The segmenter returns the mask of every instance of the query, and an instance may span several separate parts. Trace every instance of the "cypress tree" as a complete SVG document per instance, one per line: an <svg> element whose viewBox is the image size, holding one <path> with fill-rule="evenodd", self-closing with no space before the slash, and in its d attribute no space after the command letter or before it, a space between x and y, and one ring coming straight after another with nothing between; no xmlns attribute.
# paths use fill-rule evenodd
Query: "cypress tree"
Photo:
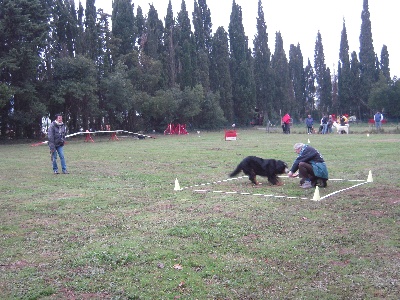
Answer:
<svg viewBox="0 0 400 300"><path fill-rule="evenodd" d="M229 27L229 34L231 57L230 67L232 79L232 87L234 108L235 120L238 124L246 125L249 124L255 104L255 99L254 82L251 71L250 52L248 48L248 39L244 32L241 7L233 1Z"/></svg>
<svg viewBox="0 0 400 300"><path fill-rule="evenodd" d="M133 10L133 5L131 4L131 0L113 0L112 21L112 32L114 39L119 42L114 52L114 54L117 58L121 55L125 55L132 52L134 50L135 38L137 35Z"/></svg>
<svg viewBox="0 0 400 300"><path fill-rule="evenodd" d="M306 90L304 78L303 57L301 52L300 45L295 46L291 43L289 54L289 74L293 87L294 92L295 104L292 111L293 117L303 117L306 115L305 108L305 101L306 97L305 92Z"/></svg>
<svg viewBox="0 0 400 300"><path fill-rule="evenodd" d="M275 46L275 50L273 55L271 59L271 64L274 74L275 87L275 91L273 103L273 107L275 112L283 115L287 113L291 114L294 103L292 101L294 96L290 94L293 93L292 86L290 82L289 67L288 62L283 46L283 40L280 32L276 32Z"/></svg>
<svg viewBox="0 0 400 300"><path fill-rule="evenodd" d="M387 80L389 83L391 79L390 75L389 60L389 55L386 44L385 46L384 44L381 51L381 56L380 67L383 75Z"/></svg>
<svg viewBox="0 0 400 300"><path fill-rule="evenodd" d="M194 46L193 43L190 21L186 7L185 1L182 0L181 9L178 14L177 19L176 25L177 37L177 48L178 78L178 82L182 90L186 87L194 87L195 79L195 62L192 56Z"/></svg>
<svg viewBox="0 0 400 300"><path fill-rule="evenodd" d="M329 90L327 89L333 85L331 85L330 70L328 71L325 64L325 59L322 41L322 37L320 32L318 31L315 45L314 64L317 86L316 93L318 101L317 106L318 110L322 113L328 113L327 110L331 108L332 101L331 94L331 89Z"/></svg>
<svg viewBox="0 0 400 300"><path fill-rule="evenodd" d="M210 63L209 58L211 47L211 34L212 30L211 15L210 11L205 0L195 0L194 5L193 19L194 29L194 36L196 47L196 60L197 64L196 69L196 82L201 84L203 87L205 92L209 91L210 87L209 78L209 65Z"/></svg>
<svg viewBox="0 0 400 300"><path fill-rule="evenodd" d="M315 75L313 67L312 67L310 59L308 59L308 63L306 67L305 68L304 75L305 75L304 79L305 85L305 113L310 114L312 114L312 112L315 108L315 95L316 91L315 82Z"/></svg>
<svg viewBox="0 0 400 300"><path fill-rule="evenodd" d="M256 106L269 120L272 116L272 103L274 91L274 87L273 74L270 61L271 57L271 53L268 44L268 34L261 0L258 0L257 32L253 41L254 47L253 51L254 57L254 76L256 96Z"/></svg>
<svg viewBox="0 0 400 300"><path fill-rule="evenodd" d="M339 54L338 75L338 102L335 107L337 114L342 114L346 112L357 113L351 110L351 75L349 53L349 48L346 28L344 20L343 22L343 28L341 34L340 50Z"/></svg>
<svg viewBox="0 0 400 300"><path fill-rule="evenodd" d="M175 21L173 15L171 0L169 0L166 16L164 20L165 22L163 41L164 49L163 62L164 66L163 68L166 79L167 85L171 88L175 86L177 79L176 54L176 40Z"/></svg>
<svg viewBox="0 0 400 300"><path fill-rule="evenodd" d="M351 76L350 83L351 81L351 92L350 90L351 99L349 103L346 107L347 107L352 111L356 111L361 120L364 117L361 113L361 105L365 106L368 103L362 99L362 88L360 76L361 70L357 55L355 51L354 50L351 54L351 60L350 64Z"/></svg>
<svg viewBox="0 0 400 300"><path fill-rule="evenodd" d="M225 117L229 123L234 122L234 118L232 94L232 82L230 74L229 57L229 48L228 35L223 27L218 27L212 39L212 50L210 56L210 83L211 91L220 95L220 105L223 111Z"/></svg>
<svg viewBox="0 0 400 300"><path fill-rule="evenodd" d="M145 41L142 40L141 42L143 45L143 52L148 56L152 58L157 60L162 52L162 48L163 46L162 41L162 37L164 29L162 21L158 19L158 14L156 10L151 3L150 6L146 22L145 33Z"/></svg>
<svg viewBox="0 0 400 300"><path fill-rule="evenodd" d="M369 97L369 95L372 85L376 79L375 78L376 63L372 35L370 16L368 2L368 0L363 0L363 8L361 16L362 22L361 26L360 41L360 47L359 58L361 71L360 73L360 77L362 88L362 96L361 94L362 101L360 104L364 103L365 104ZM360 110L363 115L369 114L368 107L364 105L361 107L360 105Z"/></svg>
<svg viewBox="0 0 400 300"><path fill-rule="evenodd" d="M12 1L0 1L0 25L1 31L0 36L1 40L0 53L0 82L5 83L11 88L6 88L2 85L6 95L12 94L12 98L3 99L3 103L0 119L1 132L5 134L6 130L10 129L14 130L16 137L26 137L33 138L35 134L40 132L40 121L42 117L46 112L46 108L42 99L38 93L38 80L39 76L38 71L41 67L42 59L48 40L49 29L50 9L44 1L36 0L27 1L21 0L16 0ZM15 112L10 116L9 111Z"/></svg>
<svg viewBox="0 0 400 300"><path fill-rule="evenodd" d="M98 29L96 25L97 16L95 4L95 0L86 0L85 19L84 48L85 50L84 55L93 60L93 61L97 61L99 55L98 50L98 43L99 35Z"/></svg>

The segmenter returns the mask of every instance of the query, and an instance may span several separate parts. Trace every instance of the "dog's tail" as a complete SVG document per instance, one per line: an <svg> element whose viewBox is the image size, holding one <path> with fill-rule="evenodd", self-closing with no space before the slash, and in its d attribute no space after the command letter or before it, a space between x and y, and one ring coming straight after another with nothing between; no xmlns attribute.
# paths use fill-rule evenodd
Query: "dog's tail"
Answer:
<svg viewBox="0 0 400 300"><path fill-rule="evenodd" d="M228 176L233 177L237 175L241 172L241 168L239 164L239 166L237 166L237 168Z"/></svg>

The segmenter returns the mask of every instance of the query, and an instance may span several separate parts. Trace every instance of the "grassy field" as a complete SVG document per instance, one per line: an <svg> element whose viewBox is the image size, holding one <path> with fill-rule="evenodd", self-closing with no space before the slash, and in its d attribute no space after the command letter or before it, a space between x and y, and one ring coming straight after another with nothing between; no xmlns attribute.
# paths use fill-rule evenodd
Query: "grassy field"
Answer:
<svg viewBox="0 0 400 300"><path fill-rule="evenodd" d="M291 135L268 133L261 129L238 130L238 140L224 141L224 132L195 132L185 136L158 136L154 139L137 140L130 137L120 137L118 141L109 141L108 137L94 136L95 143L85 143L83 137L72 138L64 148L70 175L53 175L47 145L32 147L30 143L0 144L0 272L0 299L398 299L400 287L400 207L399 152L400 134L376 134L366 126L354 125L349 135L306 135L304 127L293 127ZM322 153L328 165L331 179L327 188L319 190L321 197L331 195L320 201L312 201L315 189L303 190L298 187L298 179L283 178L284 186L270 186L265 178L260 178L261 186L253 187L247 178L226 181L228 175L245 156L252 155L285 160L290 166L296 156L293 150L293 143L308 141ZM373 182L354 186L367 178L372 171ZM398 131L397 125L385 128L385 133ZM179 182L182 191L174 191L175 179Z"/></svg>

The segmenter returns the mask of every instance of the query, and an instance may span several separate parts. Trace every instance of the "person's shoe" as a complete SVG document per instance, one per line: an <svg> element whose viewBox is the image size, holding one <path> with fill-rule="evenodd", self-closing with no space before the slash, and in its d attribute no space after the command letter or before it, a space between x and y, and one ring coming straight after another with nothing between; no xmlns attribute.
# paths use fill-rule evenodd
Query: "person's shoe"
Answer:
<svg viewBox="0 0 400 300"><path fill-rule="evenodd" d="M62 173L64 174L68 174L70 173L66 170L63 170Z"/></svg>
<svg viewBox="0 0 400 300"><path fill-rule="evenodd" d="M54 174L57 175L60 173L58 171L54 171Z"/></svg>
<svg viewBox="0 0 400 300"><path fill-rule="evenodd" d="M310 181L305 181L301 186L301 188L305 189L312 188L312 185Z"/></svg>

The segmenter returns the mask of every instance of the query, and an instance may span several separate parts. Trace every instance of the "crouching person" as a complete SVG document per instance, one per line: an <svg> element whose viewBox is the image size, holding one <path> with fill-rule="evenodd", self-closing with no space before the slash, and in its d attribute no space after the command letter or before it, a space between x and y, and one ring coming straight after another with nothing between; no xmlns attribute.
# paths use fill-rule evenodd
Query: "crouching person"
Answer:
<svg viewBox="0 0 400 300"><path fill-rule="evenodd" d="M288 175L290 177L296 177L295 173L299 170L300 184L301 188L305 189L317 186L322 187L326 187L328 178L328 171L324 160L321 154L314 148L309 145L301 143L296 143L294 146L294 150L298 155L293 164Z"/></svg>

